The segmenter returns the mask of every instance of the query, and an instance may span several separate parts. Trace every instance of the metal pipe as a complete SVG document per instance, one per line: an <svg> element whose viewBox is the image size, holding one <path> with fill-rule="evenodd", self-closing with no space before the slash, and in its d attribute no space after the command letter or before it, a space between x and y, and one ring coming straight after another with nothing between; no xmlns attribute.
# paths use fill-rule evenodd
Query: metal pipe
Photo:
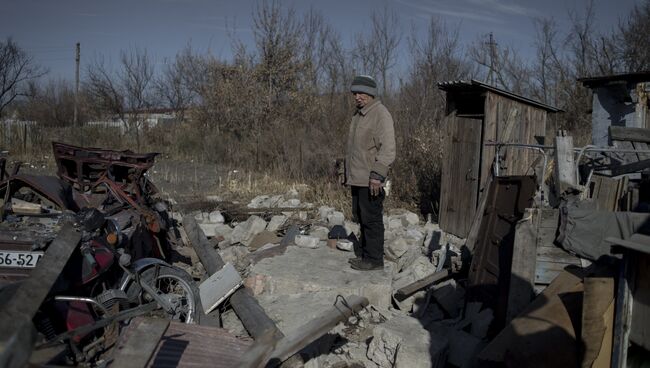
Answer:
<svg viewBox="0 0 650 368"><path fill-rule="evenodd" d="M109 311L101 304L94 299L92 298L87 297L65 296L56 296L55 295L54 300L59 301L74 301L83 302L87 303L92 304L99 308L104 314L106 317L109 313Z"/></svg>
<svg viewBox="0 0 650 368"><path fill-rule="evenodd" d="M485 145L492 146L496 146L496 150L495 173L495 177L498 177L500 168L499 166L500 150L501 146L506 146L516 148L530 149L538 152L542 155L544 159L542 175L546 174L547 162L547 155L544 149L555 148L553 147L545 146L528 144L506 143L503 144L485 143Z"/></svg>

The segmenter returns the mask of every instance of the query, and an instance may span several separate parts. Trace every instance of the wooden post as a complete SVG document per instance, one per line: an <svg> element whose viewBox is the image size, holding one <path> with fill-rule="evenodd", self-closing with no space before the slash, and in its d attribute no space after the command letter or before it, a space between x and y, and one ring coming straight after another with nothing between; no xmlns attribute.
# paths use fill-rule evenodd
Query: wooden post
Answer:
<svg viewBox="0 0 650 368"><path fill-rule="evenodd" d="M538 228L542 212L538 209L527 208L523 217L516 225L512 261L507 311L506 316L506 323L508 323L516 316L530 303L534 296Z"/></svg>
<svg viewBox="0 0 650 368"><path fill-rule="evenodd" d="M285 336L282 333L271 319L264 311L252 294L245 287L241 287L230 297L230 302L235 312L246 329L255 340L266 335L271 331L277 340ZM219 255L208 241L205 235L192 216L187 216L183 218L184 228L192 246L196 252L207 273L211 275L221 269L225 264Z"/></svg>
<svg viewBox="0 0 650 368"><path fill-rule="evenodd" d="M558 197L568 189L578 185L576 174L576 164L574 160L573 144L572 137L566 135L566 131L559 130L555 140L555 160L556 188Z"/></svg>

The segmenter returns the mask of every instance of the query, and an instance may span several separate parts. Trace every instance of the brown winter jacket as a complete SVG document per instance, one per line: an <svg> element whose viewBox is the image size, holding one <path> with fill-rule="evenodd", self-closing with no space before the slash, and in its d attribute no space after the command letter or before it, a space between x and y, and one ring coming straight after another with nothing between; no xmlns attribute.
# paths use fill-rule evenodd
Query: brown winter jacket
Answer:
<svg viewBox="0 0 650 368"><path fill-rule="evenodd" d="M345 165L346 185L368 187L371 170L385 178L388 174L389 169L395 159L396 151L394 129L392 116L386 108L379 100L375 99L370 104L355 112L350 127L347 145Z"/></svg>

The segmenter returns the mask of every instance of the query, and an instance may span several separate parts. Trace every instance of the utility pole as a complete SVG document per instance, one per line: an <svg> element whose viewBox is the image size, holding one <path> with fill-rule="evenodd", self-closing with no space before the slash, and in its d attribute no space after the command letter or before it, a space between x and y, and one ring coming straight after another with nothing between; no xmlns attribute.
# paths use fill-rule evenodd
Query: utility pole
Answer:
<svg viewBox="0 0 650 368"><path fill-rule="evenodd" d="M78 128L78 104L79 96L78 98L79 92L79 79L80 57L80 44L78 41L76 44L76 55L75 59L76 63L75 80L75 89L74 102L74 106L73 125Z"/></svg>
<svg viewBox="0 0 650 368"><path fill-rule="evenodd" d="M490 85L494 85L494 60L496 57L496 48L497 44L494 39L493 37L493 33L491 31L489 34L489 41L485 44L489 45L490 51L490 63L489 72L485 82L489 82Z"/></svg>

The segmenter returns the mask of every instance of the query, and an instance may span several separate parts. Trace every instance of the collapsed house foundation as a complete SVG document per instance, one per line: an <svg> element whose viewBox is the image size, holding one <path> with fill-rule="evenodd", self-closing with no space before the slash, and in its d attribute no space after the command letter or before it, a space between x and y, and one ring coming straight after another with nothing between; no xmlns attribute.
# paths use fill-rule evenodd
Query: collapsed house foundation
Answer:
<svg viewBox="0 0 650 368"><path fill-rule="evenodd" d="M155 156L54 144L59 177L34 177L1 171L2 219L0 223L0 250L16 264L0 268L0 332L0 365L9 367L46 364L126 367L173 366L262 367L550 367L627 367L649 360L648 275L650 200L650 126L617 124L607 127L607 143L575 148L571 135L547 124L555 108L476 81L441 83L440 88L448 92L446 158L443 173L440 223L423 222L417 214L393 208L384 216L386 268L374 271L355 271L346 262L358 251L359 225L334 208L302 202L298 190L255 197L244 207L221 201L208 204L209 210L181 212L164 200L144 174ZM647 80L636 74L584 80L604 93L610 85L621 93L616 77L625 79L638 116L647 117ZM61 305L70 305L58 321Z"/></svg>

